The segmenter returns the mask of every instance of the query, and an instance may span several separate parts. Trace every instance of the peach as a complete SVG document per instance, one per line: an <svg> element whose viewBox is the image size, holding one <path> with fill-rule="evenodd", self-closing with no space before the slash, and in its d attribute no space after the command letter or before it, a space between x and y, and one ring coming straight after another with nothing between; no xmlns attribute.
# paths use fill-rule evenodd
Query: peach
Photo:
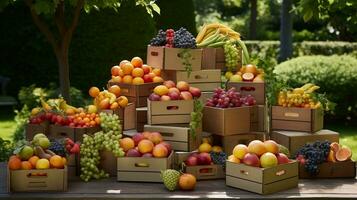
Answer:
<svg viewBox="0 0 357 200"><path fill-rule="evenodd" d="M159 145L154 146L152 153L154 157L161 158L166 157L168 156L168 152L167 148L163 145L161 144L157 144Z"/></svg>
<svg viewBox="0 0 357 200"><path fill-rule="evenodd" d="M110 103L109 98L107 98L103 99L101 102L100 100L99 107L102 109L109 109L110 105Z"/></svg>
<svg viewBox="0 0 357 200"><path fill-rule="evenodd" d="M266 140L265 142L264 140L264 145L267 151L273 153L273 154L277 154L279 151L279 147L277 143L275 141L271 140Z"/></svg>
<svg viewBox="0 0 357 200"><path fill-rule="evenodd" d="M142 135L144 134L138 133L137 133L133 135L132 138L135 144L135 146L139 144L138 143L142 140L146 138Z"/></svg>
<svg viewBox="0 0 357 200"><path fill-rule="evenodd" d="M125 75L122 69L119 70L119 75L120 77L124 77Z"/></svg>
<svg viewBox="0 0 357 200"><path fill-rule="evenodd" d="M180 91L175 87L171 88L169 88L169 92L175 92L180 93Z"/></svg>
<svg viewBox="0 0 357 200"><path fill-rule="evenodd" d="M121 92L121 88L117 85L113 85L107 90L110 92L116 95L116 97L119 97Z"/></svg>
<svg viewBox="0 0 357 200"><path fill-rule="evenodd" d="M146 83L153 82L153 78L148 74L145 74L143 77L144 82Z"/></svg>
<svg viewBox="0 0 357 200"><path fill-rule="evenodd" d="M33 168L32 164L28 161L22 161L21 164L21 169L25 170L29 170Z"/></svg>
<svg viewBox="0 0 357 200"><path fill-rule="evenodd" d="M135 143L133 139L128 137L124 138L123 138L119 140L120 147L125 151L129 151L127 150L132 149L135 147Z"/></svg>
<svg viewBox="0 0 357 200"><path fill-rule="evenodd" d="M194 97L199 98L201 95L201 90L199 88L193 87L189 87L189 91L192 95Z"/></svg>
<svg viewBox="0 0 357 200"><path fill-rule="evenodd" d="M156 76L153 78L153 82L158 83L159 82L163 82L164 81L162 77L158 76Z"/></svg>
<svg viewBox="0 0 357 200"><path fill-rule="evenodd" d="M180 94L180 99L185 100L192 100L193 98L191 93L187 91L182 91Z"/></svg>
<svg viewBox="0 0 357 200"><path fill-rule="evenodd" d="M248 153L244 156L243 161L243 163L250 166L258 167L260 166L260 162L259 158L256 154L252 153Z"/></svg>
<svg viewBox="0 0 357 200"><path fill-rule="evenodd" d="M122 78L122 82L128 84L132 84L132 81L133 79L131 75L126 75Z"/></svg>
<svg viewBox="0 0 357 200"><path fill-rule="evenodd" d="M170 155L172 151L172 147L171 144L170 144L167 142L162 142L158 143L161 144L165 146L166 147L168 151L168 155Z"/></svg>
<svg viewBox="0 0 357 200"><path fill-rule="evenodd" d="M156 75L152 72L148 73L149 76L153 79Z"/></svg>
<svg viewBox="0 0 357 200"><path fill-rule="evenodd" d="M131 71L133 72L131 73L133 77L143 77L144 73L143 69L139 68L135 68Z"/></svg>
<svg viewBox="0 0 357 200"><path fill-rule="evenodd" d="M241 163L240 158L239 160L236 156L232 155L231 155L228 157L228 161L233 162L238 164Z"/></svg>
<svg viewBox="0 0 357 200"><path fill-rule="evenodd" d="M161 96L160 100L163 101L170 101L171 100L170 96L166 95L162 95L164 96Z"/></svg>
<svg viewBox="0 0 357 200"><path fill-rule="evenodd" d="M271 152L267 152L263 154L260 158L260 162L262 167L265 168L273 167L278 165L278 160L276 156L272 153Z"/></svg>
<svg viewBox="0 0 357 200"><path fill-rule="evenodd" d="M123 65L121 68L123 71L125 75L130 75L132 72L134 68L134 66L129 62L124 64Z"/></svg>
<svg viewBox="0 0 357 200"><path fill-rule="evenodd" d="M126 152L126 156L129 157L141 157L141 153L136 149L130 149Z"/></svg>
<svg viewBox="0 0 357 200"><path fill-rule="evenodd" d="M164 84L167 88L171 89L169 88L175 88L176 86L176 84L171 80L166 80L168 81L164 81L163 86Z"/></svg>
<svg viewBox="0 0 357 200"><path fill-rule="evenodd" d="M170 92L170 88L171 89L170 87L168 95L169 96L171 100L179 100L180 98L180 92L176 92L174 91Z"/></svg>
<svg viewBox="0 0 357 200"><path fill-rule="evenodd" d="M189 89L189 84L187 82L183 81L179 81L179 83L178 81L176 87L181 91L188 91Z"/></svg>
<svg viewBox="0 0 357 200"><path fill-rule="evenodd" d="M151 134L151 132L145 131L143 132L142 133L142 134L145 139L149 139Z"/></svg>
<svg viewBox="0 0 357 200"><path fill-rule="evenodd" d="M143 78L139 77L135 77L132 81L132 84L137 85L144 84L144 82ZM136 68L134 69L138 69L140 68Z"/></svg>
<svg viewBox="0 0 357 200"><path fill-rule="evenodd" d="M139 57L134 57L133 59L132 57L131 63L135 68L139 68L142 67L143 63L143 60Z"/></svg>
<svg viewBox="0 0 357 200"><path fill-rule="evenodd" d="M157 76L161 76L161 69L155 68L151 71Z"/></svg>
<svg viewBox="0 0 357 200"><path fill-rule="evenodd" d="M127 60L122 60L119 65L120 69L121 68L125 65L123 64L129 63L131 63Z"/></svg>
<svg viewBox="0 0 357 200"><path fill-rule="evenodd" d="M248 153L248 147L246 145L242 144L239 144L235 146L233 150L233 154L236 158L241 159L243 159L246 153Z"/></svg>
<svg viewBox="0 0 357 200"><path fill-rule="evenodd" d="M116 65L117 66L113 66L111 69L111 75L114 76L119 76L119 73L120 67Z"/></svg>
<svg viewBox="0 0 357 200"><path fill-rule="evenodd" d="M162 85L159 85L154 88L154 93L161 96L164 95L168 94L169 90L166 86Z"/></svg>
<svg viewBox="0 0 357 200"><path fill-rule="evenodd" d="M142 68L144 72L144 74L147 74L151 72L152 71L152 67L148 65L144 64L142 67Z"/></svg>
<svg viewBox="0 0 357 200"><path fill-rule="evenodd" d="M122 78L119 76L113 76L111 80L111 82L117 83L121 83L122 82Z"/></svg>
<svg viewBox="0 0 357 200"><path fill-rule="evenodd" d="M154 147L154 146L153 142L147 139L143 139L145 140L141 140L138 144L138 146L139 152L143 154L152 152Z"/></svg>
<svg viewBox="0 0 357 200"><path fill-rule="evenodd" d="M263 142L259 140L254 140L250 142L248 146L248 151L249 153L253 153L257 155L257 156L261 156L263 154L267 152L267 151Z"/></svg>
<svg viewBox="0 0 357 200"><path fill-rule="evenodd" d="M152 132L149 136L149 138L147 138L155 144L158 144L163 141L163 139L162 135L158 132Z"/></svg>

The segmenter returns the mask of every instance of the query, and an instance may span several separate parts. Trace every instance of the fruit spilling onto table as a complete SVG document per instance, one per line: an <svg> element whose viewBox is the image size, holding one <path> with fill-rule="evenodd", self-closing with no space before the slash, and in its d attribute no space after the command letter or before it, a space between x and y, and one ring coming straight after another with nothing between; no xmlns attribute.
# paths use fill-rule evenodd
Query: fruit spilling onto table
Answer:
<svg viewBox="0 0 357 200"><path fill-rule="evenodd" d="M212 97L207 99L205 105L210 107L227 108L237 107L246 106L252 106L256 104L256 101L254 97L250 95L245 96L237 92L235 88L231 88L227 91L221 88L215 88L214 92Z"/></svg>
<svg viewBox="0 0 357 200"><path fill-rule="evenodd" d="M311 175L317 175L319 172L319 164L326 162L340 162L349 161L352 156L352 152L350 148L342 145L336 142L331 143L328 141L319 142L321 141L315 141L317 142L305 144L302 148L299 149L296 155L296 159L300 162L300 164L304 166L306 171Z"/></svg>
<svg viewBox="0 0 357 200"><path fill-rule="evenodd" d="M179 30L175 31L172 29L167 29L166 31L160 30L159 30L157 35L150 41L150 45L153 46L164 46L170 48L196 48L196 41L193 35L188 31L184 28L182 26Z"/></svg>
<svg viewBox="0 0 357 200"><path fill-rule="evenodd" d="M15 170L46 169L52 168L63 169L67 162L66 156L70 154L75 154L79 153L79 148L72 148L68 151L65 150L65 144L58 141L54 141L50 142L46 135L39 133L34 136L32 141L29 142L25 141L14 150L14 155L9 158L8 166L10 170Z"/></svg>
<svg viewBox="0 0 357 200"><path fill-rule="evenodd" d="M122 60L119 65L116 65L111 68L111 71L112 79L108 82L113 83L121 83L138 85L146 83L155 82L163 82L163 80L161 76L161 70L157 68L154 68L148 65L144 64L143 65L143 60L139 57L135 57L130 61L126 60Z"/></svg>
<svg viewBox="0 0 357 200"><path fill-rule="evenodd" d="M171 154L172 150L172 148L170 144L164 141L162 135L158 132L144 132L142 133L137 133L130 138L131 137L126 137L119 140L120 147L124 150L125 154L125 156L130 157L149 157L162 158L167 157Z"/></svg>
<svg viewBox="0 0 357 200"><path fill-rule="evenodd" d="M178 188L182 190L194 190L196 185L196 177L191 174L186 173L182 174L178 171L173 169L168 169L161 172L161 177L165 186L169 191L173 191L177 189Z"/></svg>
<svg viewBox="0 0 357 200"><path fill-rule="evenodd" d="M287 89L286 89L279 92L278 99L278 104L279 106L288 107L297 107L310 108L314 109L321 108L322 106L321 102L317 99L315 94L313 93L320 87L310 83L308 83L299 88Z"/></svg>
<svg viewBox="0 0 357 200"><path fill-rule="evenodd" d="M195 87L191 87L188 83L184 81L180 81L175 84L176 83L170 80L167 80L161 85L156 86L154 89L152 94L150 94L149 99L151 101L160 101L181 100L191 100L195 98L199 98L201 95L201 91L200 89Z"/></svg>
<svg viewBox="0 0 357 200"><path fill-rule="evenodd" d="M215 48L220 47L224 47L225 61L225 66L227 67L227 71L237 71L240 55L239 51L243 50L243 57L245 63L249 63L249 54L245 45L241 40L239 33L226 26L222 24L216 23L211 23L213 24L204 25L200 32L198 34L196 38L197 46L202 48L203 47L213 47Z"/></svg>
<svg viewBox="0 0 357 200"><path fill-rule="evenodd" d="M279 145L275 141L271 140L267 140L263 142L259 140L253 140L247 146L243 144L239 144L235 146L233 150L233 154L228 157L228 161L236 163L242 163L251 166L256 167L260 167L265 168L274 167L280 164L290 163L288 156L283 153L279 152Z"/></svg>
<svg viewBox="0 0 357 200"><path fill-rule="evenodd" d="M97 87L91 87L89 91L90 96L94 98L93 105L88 105L88 110L91 112L96 112L98 108L99 109L103 110L108 109L114 110L126 107L128 104L128 98L124 96L121 96L121 89L118 85L113 85L107 90L100 91Z"/></svg>
<svg viewBox="0 0 357 200"><path fill-rule="evenodd" d="M239 71L236 72L236 74L233 74L229 72L226 73L226 78L229 79L230 82L243 82L241 81L248 82L264 82L264 73L263 69L260 69L256 67L256 66L252 64L247 64L249 65L242 66Z"/></svg>
<svg viewBox="0 0 357 200"><path fill-rule="evenodd" d="M119 145L119 140L122 136L122 131L120 121L117 115L113 114L105 113L100 113L100 118L102 131L100 131L91 135L83 134L83 141L80 147L80 154L81 158L80 161L81 169L81 173L80 178L87 182L93 178L98 179L110 176L103 170L98 168L100 161L100 151L109 151L113 153L115 157L120 157L124 156L124 151Z"/></svg>

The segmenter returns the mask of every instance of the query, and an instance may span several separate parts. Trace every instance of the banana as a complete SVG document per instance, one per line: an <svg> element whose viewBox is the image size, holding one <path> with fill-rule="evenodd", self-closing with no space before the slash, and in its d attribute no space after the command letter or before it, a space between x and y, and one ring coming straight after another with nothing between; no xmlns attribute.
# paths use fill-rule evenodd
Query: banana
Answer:
<svg viewBox="0 0 357 200"><path fill-rule="evenodd" d="M110 104L114 103L116 101L116 97L115 94L108 92L110 91L104 90L105 96L109 98Z"/></svg>
<svg viewBox="0 0 357 200"><path fill-rule="evenodd" d="M305 90L304 92L304 89L300 88L294 88L293 91L294 94L304 94Z"/></svg>
<svg viewBox="0 0 357 200"><path fill-rule="evenodd" d="M51 111L52 109L52 107L46 102L41 98L40 102L41 100L41 104L44 110L47 111Z"/></svg>
<svg viewBox="0 0 357 200"><path fill-rule="evenodd" d="M314 84L310 83L306 83L308 84L303 85L301 88L305 90L305 91L314 86Z"/></svg>
<svg viewBox="0 0 357 200"><path fill-rule="evenodd" d="M203 39L203 38L206 34L207 32L207 28L205 24L199 33L196 38L196 43L200 43Z"/></svg>
<svg viewBox="0 0 357 200"><path fill-rule="evenodd" d="M204 40L199 44L197 44L197 47L202 47L206 46L211 43L215 41L219 36L220 34L218 30L215 32L215 33Z"/></svg>
<svg viewBox="0 0 357 200"><path fill-rule="evenodd" d="M207 30L205 35L203 37L201 41L201 42L206 39L210 36L214 34L216 31L215 29L209 29L211 30Z"/></svg>
<svg viewBox="0 0 357 200"><path fill-rule="evenodd" d="M312 93L316 90L320 88L321 87L315 85L311 87L307 90L304 91L307 93Z"/></svg>

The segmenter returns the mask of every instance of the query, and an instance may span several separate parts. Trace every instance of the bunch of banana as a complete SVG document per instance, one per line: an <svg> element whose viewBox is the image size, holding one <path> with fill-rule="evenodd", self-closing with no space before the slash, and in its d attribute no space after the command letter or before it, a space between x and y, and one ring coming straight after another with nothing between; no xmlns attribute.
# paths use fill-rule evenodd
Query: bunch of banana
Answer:
<svg viewBox="0 0 357 200"><path fill-rule="evenodd" d="M94 105L98 106L99 108L99 103L103 100L107 98L109 99L109 104L111 104L115 102L116 101L116 97L115 94L112 93L107 90L103 90L105 91L101 91L98 95L94 100Z"/></svg>
<svg viewBox="0 0 357 200"><path fill-rule="evenodd" d="M75 107L67 104L65 100L62 98L52 99L48 99L46 102L45 100L41 98L40 100L42 108L45 112L56 111L64 112L69 115L79 112L78 108ZM34 108L33 111L34 113L38 113L39 109L41 110L41 108Z"/></svg>
<svg viewBox="0 0 357 200"><path fill-rule="evenodd" d="M318 89L319 89L319 86L317 86L311 83L307 83L301 87L286 91L282 91L279 93L278 100L278 105L280 105L286 107L299 107L312 108L314 109L322 107L321 102L317 101L319 100L314 99L312 93Z"/></svg>
<svg viewBox="0 0 357 200"><path fill-rule="evenodd" d="M213 24L204 25L200 32L198 34L196 38L196 42L198 45L203 47L204 46L200 43L207 44L208 39L211 38L212 40L211 36L216 34L217 32L223 36L226 36L228 40L229 39L236 40L240 40L240 34L236 32L230 28L225 25L218 23L211 23Z"/></svg>

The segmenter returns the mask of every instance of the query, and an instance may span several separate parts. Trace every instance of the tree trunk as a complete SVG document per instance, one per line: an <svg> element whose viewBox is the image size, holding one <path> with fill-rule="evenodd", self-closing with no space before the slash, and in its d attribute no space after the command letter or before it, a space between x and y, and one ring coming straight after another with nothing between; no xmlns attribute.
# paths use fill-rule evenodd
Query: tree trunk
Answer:
<svg viewBox="0 0 357 200"><path fill-rule="evenodd" d="M280 35L280 50L279 57L278 61L281 62L286 60L292 56L292 26L293 28L292 19L292 15L290 12L292 8L292 0L284 0L282 1L281 14Z"/></svg>
<svg viewBox="0 0 357 200"><path fill-rule="evenodd" d="M69 68L68 55L68 51L66 50L60 49L60 52L56 52L57 62L58 60L59 72L60 90L60 92L63 97L67 102L69 105L71 101L69 91L70 87Z"/></svg>
<svg viewBox="0 0 357 200"><path fill-rule="evenodd" d="M253 40L256 39L256 31L257 15L257 0L251 0L250 3L250 18L249 35L249 39Z"/></svg>

